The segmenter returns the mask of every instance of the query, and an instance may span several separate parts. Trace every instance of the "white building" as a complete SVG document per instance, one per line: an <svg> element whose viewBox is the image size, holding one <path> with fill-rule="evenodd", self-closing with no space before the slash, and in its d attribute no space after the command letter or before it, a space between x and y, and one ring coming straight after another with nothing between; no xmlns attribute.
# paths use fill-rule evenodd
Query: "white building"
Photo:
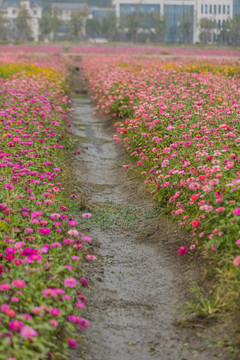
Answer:
<svg viewBox="0 0 240 360"><path fill-rule="evenodd" d="M40 33L39 26L39 20L41 19L42 15L42 5L41 0L14 0L2 1L0 0L0 10L2 13L8 20L10 28L12 28L15 26L15 22L19 12L20 7L22 6L26 8L28 12L30 19L29 23L33 40L38 42Z"/></svg>
<svg viewBox="0 0 240 360"><path fill-rule="evenodd" d="M157 12L160 16L164 16L166 20L166 36L165 40L174 42L179 41L179 30L178 32L180 18L184 13L188 13L189 17L192 18L192 29L193 35L191 41L195 43L199 41L200 30L199 25L201 18L207 18L215 21L216 25L220 26L223 21L233 17L240 12L240 0L113 0L113 5L114 3L117 18L120 18L126 14L131 14L138 10L144 13L149 13Z"/></svg>

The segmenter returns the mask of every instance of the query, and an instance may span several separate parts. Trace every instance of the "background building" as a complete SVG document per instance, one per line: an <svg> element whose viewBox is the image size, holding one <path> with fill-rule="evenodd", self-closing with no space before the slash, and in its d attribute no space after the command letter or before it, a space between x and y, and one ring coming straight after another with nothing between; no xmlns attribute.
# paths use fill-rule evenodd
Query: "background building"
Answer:
<svg viewBox="0 0 240 360"><path fill-rule="evenodd" d="M196 42L201 41L200 35L204 28L204 23L205 21L206 28L205 35L209 37L209 42L213 42L220 31L222 25L240 13L240 0L113 0L117 18L120 19L128 14L132 14L140 12L147 15L159 14L159 16L164 18L165 22L164 40L167 42ZM206 21L207 19L211 21Z"/></svg>

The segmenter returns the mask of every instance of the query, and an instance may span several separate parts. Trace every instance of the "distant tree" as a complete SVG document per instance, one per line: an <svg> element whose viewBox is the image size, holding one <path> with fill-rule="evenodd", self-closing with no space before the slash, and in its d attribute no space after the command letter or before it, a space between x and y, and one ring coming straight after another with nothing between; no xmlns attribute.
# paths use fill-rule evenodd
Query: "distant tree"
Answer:
<svg viewBox="0 0 240 360"><path fill-rule="evenodd" d="M29 40L31 36L31 30L29 22L30 22L30 16L27 9L22 5L19 8L18 15L17 15L15 24L17 28L18 32L18 39L22 41L27 40Z"/></svg>
<svg viewBox="0 0 240 360"><path fill-rule="evenodd" d="M71 18L69 25L69 31L72 38L77 39L81 37L82 35L82 31L84 24L84 22L87 16L87 11L76 10L72 11Z"/></svg>
<svg viewBox="0 0 240 360"><path fill-rule="evenodd" d="M192 16L189 11L184 11L181 17L180 18L179 31L182 37L183 42L186 43L191 42L191 40L193 32L193 20Z"/></svg>
<svg viewBox="0 0 240 360"><path fill-rule="evenodd" d="M156 37L159 42L163 41L166 30L166 20L163 16L159 16L159 14L157 13L153 15L153 26L155 30Z"/></svg>
<svg viewBox="0 0 240 360"><path fill-rule="evenodd" d="M230 33L232 22L232 20L228 19L227 20L223 20L221 26L219 30L219 34L217 40L218 42L222 44L226 44L230 42Z"/></svg>
<svg viewBox="0 0 240 360"><path fill-rule="evenodd" d="M8 22L6 18L5 18L3 14L0 13L0 40L6 40L8 37Z"/></svg>
<svg viewBox="0 0 240 360"><path fill-rule="evenodd" d="M125 16L121 16L118 23L118 36L120 41L125 41L126 39L127 30L126 25L126 20Z"/></svg>
<svg viewBox="0 0 240 360"><path fill-rule="evenodd" d="M111 41L115 38L117 31L117 19L115 15L116 14L109 14L107 17L103 18L102 22L100 26L101 31L101 35Z"/></svg>
<svg viewBox="0 0 240 360"><path fill-rule="evenodd" d="M51 32L53 35L53 40L56 40L57 31L64 23L64 21L60 18L61 10L57 9L59 8L55 8L53 9L52 9L50 17L50 24Z"/></svg>
<svg viewBox="0 0 240 360"><path fill-rule="evenodd" d="M52 30L51 25L51 11L43 11L42 16L42 17L39 22L40 31L41 35L41 38L44 39L48 36L49 36Z"/></svg>
<svg viewBox="0 0 240 360"><path fill-rule="evenodd" d="M91 18L93 19L87 19L86 22L86 34L88 38L94 38L99 36L101 31L101 27L100 23L97 19Z"/></svg>
<svg viewBox="0 0 240 360"><path fill-rule="evenodd" d="M213 33L216 28L217 28L216 23L215 21L205 17L200 19L200 41L204 43L212 42L213 40Z"/></svg>
<svg viewBox="0 0 240 360"><path fill-rule="evenodd" d="M240 46L240 14L238 14L231 20L229 28L229 41L232 45L239 46Z"/></svg>
<svg viewBox="0 0 240 360"><path fill-rule="evenodd" d="M143 17L143 13L142 15L141 12L136 11L132 14L127 14L125 19L125 23L128 30L128 34L131 42L136 42L138 41L138 32L141 27L141 22Z"/></svg>

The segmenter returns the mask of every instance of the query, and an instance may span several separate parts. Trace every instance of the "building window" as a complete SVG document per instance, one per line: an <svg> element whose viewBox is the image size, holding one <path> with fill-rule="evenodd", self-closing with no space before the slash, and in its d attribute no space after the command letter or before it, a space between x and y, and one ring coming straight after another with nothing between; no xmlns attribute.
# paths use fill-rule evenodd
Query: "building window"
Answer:
<svg viewBox="0 0 240 360"><path fill-rule="evenodd" d="M206 3L205 8L205 14L209 13L208 12L208 5Z"/></svg>
<svg viewBox="0 0 240 360"><path fill-rule="evenodd" d="M203 3L201 6L201 14L203 14Z"/></svg>
<svg viewBox="0 0 240 360"><path fill-rule="evenodd" d="M220 29L221 25L221 20L218 20L218 26Z"/></svg>
<svg viewBox="0 0 240 360"><path fill-rule="evenodd" d="M12 15L15 15L16 14L16 10L14 8L12 11Z"/></svg>
<svg viewBox="0 0 240 360"><path fill-rule="evenodd" d="M227 13L226 12L226 7L227 6L223 5L223 14Z"/></svg>
<svg viewBox="0 0 240 360"><path fill-rule="evenodd" d="M209 13L212 14L212 5L209 5Z"/></svg>
<svg viewBox="0 0 240 360"><path fill-rule="evenodd" d="M221 14L221 5L218 5L218 13Z"/></svg>
<svg viewBox="0 0 240 360"><path fill-rule="evenodd" d="M38 12L35 8L33 11L33 15L37 15L38 13Z"/></svg>
<svg viewBox="0 0 240 360"><path fill-rule="evenodd" d="M218 13L217 12L217 5L214 5L214 14Z"/></svg>
<svg viewBox="0 0 240 360"><path fill-rule="evenodd" d="M230 12L230 5L227 5L227 13L229 16Z"/></svg>

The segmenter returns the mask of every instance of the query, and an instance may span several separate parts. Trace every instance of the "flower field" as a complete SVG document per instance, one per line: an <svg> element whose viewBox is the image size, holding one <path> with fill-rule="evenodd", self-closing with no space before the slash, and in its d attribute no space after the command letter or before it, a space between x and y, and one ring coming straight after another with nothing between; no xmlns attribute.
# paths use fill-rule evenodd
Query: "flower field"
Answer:
<svg viewBox="0 0 240 360"><path fill-rule="evenodd" d="M69 99L64 91L70 62L59 57L51 56L38 57L32 56L28 60L26 56L15 54L10 56L4 55L0 64L0 185L0 300L0 359L5 360L48 359L59 359L68 347L77 348L77 340L72 336L76 326L82 329L88 328L88 321L80 316L87 300L81 290L88 286L87 280L83 277L83 271L79 269L81 261L95 260L93 256L87 254L86 245L92 239L77 230L77 222L71 216L71 209L74 205L76 195L69 193L66 187L69 170L67 166L65 143L69 143ZM92 214L82 214L87 219Z"/></svg>
<svg viewBox="0 0 240 360"><path fill-rule="evenodd" d="M184 228L192 232L194 240L183 244L178 250L179 254L194 258L193 255L198 248L202 248L210 271L218 275L220 285L217 291L223 305L228 304L233 309L239 310L240 260L240 157L239 153L240 141L239 125L240 119L240 62L206 59L199 62L184 58L178 60L164 59L134 58L128 55L117 57L97 57L85 58L82 63L83 72L89 83L93 96L97 103L96 110L103 114L109 114L115 117L116 134L113 139L118 143L123 143L130 157L136 161L134 166L132 161L122 167L135 171L142 179L152 196L164 206L166 212Z"/></svg>

